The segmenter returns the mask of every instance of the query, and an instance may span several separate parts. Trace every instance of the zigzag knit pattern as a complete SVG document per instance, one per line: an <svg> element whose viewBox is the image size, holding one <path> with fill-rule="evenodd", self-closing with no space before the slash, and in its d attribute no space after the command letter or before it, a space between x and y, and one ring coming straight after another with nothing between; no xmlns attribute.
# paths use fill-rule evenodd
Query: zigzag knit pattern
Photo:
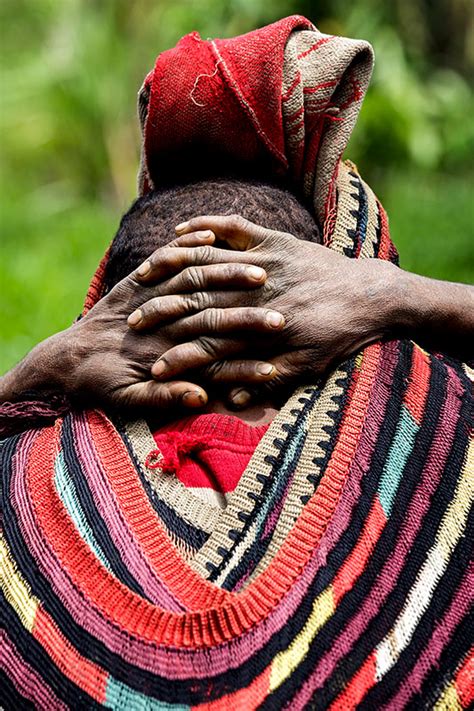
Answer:
<svg viewBox="0 0 474 711"><path fill-rule="evenodd" d="M1 572L1 699L6 709L35 708L197 709L236 709L467 708L472 701L472 631L467 614L474 595L471 558L473 511L472 372L466 367L429 354L413 343L393 341L368 347L322 382L298 389L267 430L224 511L199 500L173 476L145 466L149 453L157 447L144 421L116 427L99 410L68 415L49 428L29 431L3 442ZM369 228L374 252L387 255L392 251L382 211L367 216L366 205L378 205L355 172L345 166L340 178L341 204L348 203L345 217L339 213L333 244L347 250L364 251Z"/></svg>

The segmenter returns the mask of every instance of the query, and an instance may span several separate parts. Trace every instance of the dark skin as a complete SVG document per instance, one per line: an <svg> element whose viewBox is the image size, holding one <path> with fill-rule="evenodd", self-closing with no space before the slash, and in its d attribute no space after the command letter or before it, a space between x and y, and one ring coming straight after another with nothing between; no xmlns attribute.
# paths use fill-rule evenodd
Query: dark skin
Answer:
<svg viewBox="0 0 474 711"><path fill-rule="evenodd" d="M76 400L142 412L175 408L204 408L211 392L213 410L226 411L226 404L216 402L213 391L227 387L234 407L247 408L252 388L271 394L261 407L248 412L255 422L269 419L276 404L274 393L302 379L324 373L330 367L371 342L392 335L408 337L444 351L448 343L454 355L469 358L474 334L474 288L465 285L440 282L404 272L390 263L374 260L352 260L316 244L297 240L291 235L264 229L237 216L198 217L177 228L178 238L154 253L145 263L120 283L79 322L40 344L0 382L1 401L19 399L26 389L58 389Z"/></svg>

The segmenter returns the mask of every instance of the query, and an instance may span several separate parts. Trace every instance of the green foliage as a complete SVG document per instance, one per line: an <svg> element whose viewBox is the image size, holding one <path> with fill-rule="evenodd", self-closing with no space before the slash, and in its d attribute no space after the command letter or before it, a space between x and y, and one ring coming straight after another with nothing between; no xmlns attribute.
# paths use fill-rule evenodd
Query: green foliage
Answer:
<svg viewBox="0 0 474 711"><path fill-rule="evenodd" d="M474 66L471 0L394 0L389 4L373 0L272 0L133 0L4 0L0 3L1 103L0 111L1 151L1 243L0 280L4 318L0 367L7 368L40 338L68 324L79 311L86 284L122 213L135 195L135 179L139 150L139 136L134 99L145 74L152 68L156 54L175 44L181 35L196 29L203 37L236 35L293 13L305 14L325 32L365 37L374 45L377 59L373 81L348 153L385 202L405 266L446 278L470 280L474 279L472 189L471 171L474 148L474 99L468 80Z"/></svg>

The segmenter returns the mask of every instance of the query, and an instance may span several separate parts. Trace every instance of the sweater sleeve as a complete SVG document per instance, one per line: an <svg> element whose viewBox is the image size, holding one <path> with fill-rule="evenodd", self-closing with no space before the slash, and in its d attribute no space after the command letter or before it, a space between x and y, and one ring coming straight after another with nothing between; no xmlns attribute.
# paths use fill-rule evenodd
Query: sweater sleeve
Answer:
<svg viewBox="0 0 474 711"><path fill-rule="evenodd" d="M54 393L48 395L44 393L27 392L21 401L13 402L5 402L0 404L0 438L11 436L31 428L44 426L63 416L72 408L65 395Z"/></svg>

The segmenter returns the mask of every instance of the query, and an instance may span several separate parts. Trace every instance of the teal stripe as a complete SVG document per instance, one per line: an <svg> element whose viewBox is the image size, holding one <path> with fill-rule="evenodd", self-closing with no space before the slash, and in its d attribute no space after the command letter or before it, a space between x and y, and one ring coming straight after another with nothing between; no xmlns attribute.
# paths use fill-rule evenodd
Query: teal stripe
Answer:
<svg viewBox="0 0 474 711"><path fill-rule="evenodd" d="M55 486L58 494L63 504L67 510L77 529L81 537L93 551L102 564L110 571L110 566L83 513L78 500L76 491L66 464L64 458L63 453L60 451L55 461Z"/></svg>
<svg viewBox="0 0 474 711"><path fill-rule="evenodd" d="M393 440L388 455L381 478L378 492L381 504L387 517L390 515L394 499L400 483L406 463L413 449L415 439L419 429L418 425L405 407L402 406L400 420Z"/></svg>
<svg viewBox="0 0 474 711"><path fill-rule="evenodd" d="M105 707L113 709L117 711L129 711L133 709L133 711L189 711L190 706L181 704L174 704L161 701L146 696L132 689L126 685L110 677L107 679Z"/></svg>

